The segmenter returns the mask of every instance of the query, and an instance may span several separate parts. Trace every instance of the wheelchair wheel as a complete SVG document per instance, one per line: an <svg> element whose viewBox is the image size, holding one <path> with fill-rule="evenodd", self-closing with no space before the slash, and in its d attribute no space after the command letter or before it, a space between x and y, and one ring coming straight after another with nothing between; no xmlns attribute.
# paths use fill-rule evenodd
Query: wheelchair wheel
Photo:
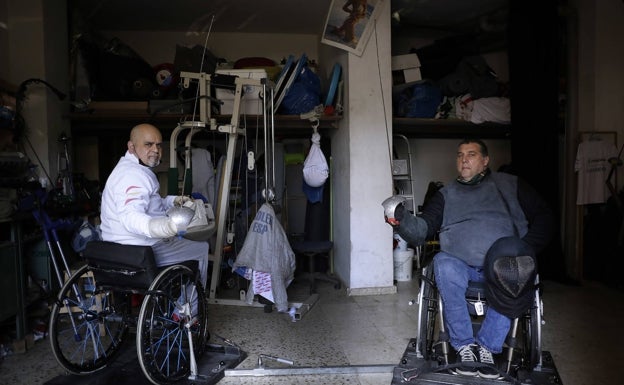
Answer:
<svg viewBox="0 0 624 385"><path fill-rule="evenodd" d="M165 384L174 382L188 377L191 369L190 341L196 358L202 354L207 336L207 313L205 293L197 275L185 266L177 265L166 269L159 274L150 287L143 301L138 320L136 341L139 360L140 365L145 376L154 384ZM190 316L180 311L180 307L175 304L185 305L186 310L190 309ZM186 328L189 323L191 328ZM191 335L189 342L189 330Z"/></svg>
<svg viewBox="0 0 624 385"><path fill-rule="evenodd" d="M419 299L419 314L418 337L417 342L418 346L418 350L426 361L434 356L433 345L435 331L436 319L438 312L438 297L435 285L432 266L429 266L423 269L423 273L421 277Z"/></svg>
<svg viewBox="0 0 624 385"><path fill-rule="evenodd" d="M541 362L541 316L540 303L535 303L523 320L523 327L524 341L523 339L524 360L528 366L528 370L531 371L535 369ZM540 301L538 297L535 301Z"/></svg>
<svg viewBox="0 0 624 385"><path fill-rule="evenodd" d="M52 308L50 319L49 334L52 351L59 364L69 372L75 374L88 374L104 368L113 358L117 354L128 331L127 316L130 310L127 298L97 288L89 267L85 265L70 277L62 287Z"/></svg>

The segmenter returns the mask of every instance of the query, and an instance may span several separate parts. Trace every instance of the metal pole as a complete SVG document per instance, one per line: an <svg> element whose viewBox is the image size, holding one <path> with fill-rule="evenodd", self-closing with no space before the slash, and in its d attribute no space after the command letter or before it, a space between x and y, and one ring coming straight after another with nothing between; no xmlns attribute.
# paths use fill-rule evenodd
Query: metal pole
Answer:
<svg viewBox="0 0 624 385"><path fill-rule="evenodd" d="M268 368L240 369L230 369L224 371L224 376L229 377L233 377L237 376L246 377L277 376L300 375L320 375L343 374L360 374L383 373L392 373L396 365L394 364L381 364L377 365L361 365L341 366L307 367Z"/></svg>

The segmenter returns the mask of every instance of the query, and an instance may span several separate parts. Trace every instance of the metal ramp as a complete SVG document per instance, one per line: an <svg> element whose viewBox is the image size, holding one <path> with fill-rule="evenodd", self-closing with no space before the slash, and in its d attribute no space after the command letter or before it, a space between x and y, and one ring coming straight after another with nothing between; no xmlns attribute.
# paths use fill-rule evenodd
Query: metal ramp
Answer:
<svg viewBox="0 0 624 385"><path fill-rule="evenodd" d="M540 369L529 372L524 370L519 370L515 378L505 378L496 380L450 374L444 366L439 365L437 361L423 359L418 357L416 350L416 339L412 338L408 344L399 364L394 369L393 374L392 385L403 385L407 384L416 385L441 384L456 385L501 385L506 384L529 385L547 385L552 384L561 385L562 382L551 355L548 351L542 351L542 365Z"/></svg>
<svg viewBox="0 0 624 385"><path fill-rule="evenodd" d="M120 355L106 367L96 372L86 375L60 375L44 383L44 385L81 385L104 384L127 385L148 385L152 384L143 373L139 364L134 343L134 338L129 338ZM248 355L236 346L211 344L207 344L203 355L198 358L197 366L202 378L180 380L175 384L186 385L194 384L198 385L203 384L212 385L218 383L224 376L226 370L237 367Z"/></svg>

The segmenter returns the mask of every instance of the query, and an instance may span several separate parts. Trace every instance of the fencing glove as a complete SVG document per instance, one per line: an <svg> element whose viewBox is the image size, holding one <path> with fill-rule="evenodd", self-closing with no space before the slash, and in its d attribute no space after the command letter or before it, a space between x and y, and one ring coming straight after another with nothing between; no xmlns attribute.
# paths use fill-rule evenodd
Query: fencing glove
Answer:
<svg viewBox="0 0 624 385"><path fill-rule="evenodd" d="M186 204L184 203L191 202L194 200L191 197L187 196L176 196L174 199L174 205L177 206L182 206Z"/></svg>
<svg viewBox="0 0 624 385"><path fill-rule="evenodd" d="M148 226L149 236L153 238L167 238L177 235L178 229L175 223L171 218L167 217L159 217L157 218L152 218L149 222Z"/></svg>

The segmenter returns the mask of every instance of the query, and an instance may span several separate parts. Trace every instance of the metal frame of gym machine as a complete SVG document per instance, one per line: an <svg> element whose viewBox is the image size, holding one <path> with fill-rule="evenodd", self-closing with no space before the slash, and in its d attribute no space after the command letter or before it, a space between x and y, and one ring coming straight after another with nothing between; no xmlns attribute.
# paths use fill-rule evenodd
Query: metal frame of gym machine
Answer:
<svg viewBox="0 0 624 385"><path fill-rule="evenodd" d="M227 135L227 146L226 157L220 183L215 217L216 227L216 239L215 248L212 255L213 267L209 293L209 300L213 303L223 303L224 301L216 299L216 289L218 285L225 236L228 206L227 197L230 191L234 159L239 135L245 135L245 131L239 128L240 110L243 86L261 86L266 92L266 85L263 79L236 78L233 110L229 124L217 125L216 120L211 118L210 107L210 74L203 73L181 72L180 76L184 88L188 88L192 79L197 80L199 88L198 102L200 109L199 120L188 121L180 123L172 133L170 143L170 169L177 171L176 154L177 138L183 130L190 129L185 139L185 174L184 181L188 180L187 176L191 166L191 140L194 135L203 130L217 131ZM264 121L266 127L266 112Z"/></svg>
<svg viewBox="0 0 624 385"><path fill-rule="evenodd" d="M243 95L243 91L246 86L257 86L262 87L263 96L270 94L271 98L263 98L263 118L265 159L271 162L265 170L267 182L263 193L268 201L274 200L274 194L271 190L275 178L273 169L274 165L273 153L274 139L274 114L272 90L267 84L267 79L244 78L236 77L232 114L229 124L218 125L215 119L211 118L210 103L213 99L210 95L210 86L211 78L210 74L187 72L182 71L180 77L184 88L189 88L191 81L198 81L199 93L197 98L199 106L199 119L180 123L172 132L170 140L170 170L169 177L174 178L177 185L177 170L176 149L178 136L185 130L190 130L185 139L185 150L184 190L188 180L191 167L191 142L193 135L203 130L217 131L227 135L227 145L226 158L219 183L215 216L216 234L215 246L210 259L213 263L213 267L208 296L209 302L215 304L246 306L251 306L240 299L225 299L215 297L220 278L220 266L222 261L228 211L228 197L230 193L234 162L239 135L247 135L244 129L239 128L241 102ZM294 315L295 319L299 319L312 308L318 299L318 294L313 294L303 302L290 303L296 310ZM265 306L254 302L253 306Z"/></svg>

